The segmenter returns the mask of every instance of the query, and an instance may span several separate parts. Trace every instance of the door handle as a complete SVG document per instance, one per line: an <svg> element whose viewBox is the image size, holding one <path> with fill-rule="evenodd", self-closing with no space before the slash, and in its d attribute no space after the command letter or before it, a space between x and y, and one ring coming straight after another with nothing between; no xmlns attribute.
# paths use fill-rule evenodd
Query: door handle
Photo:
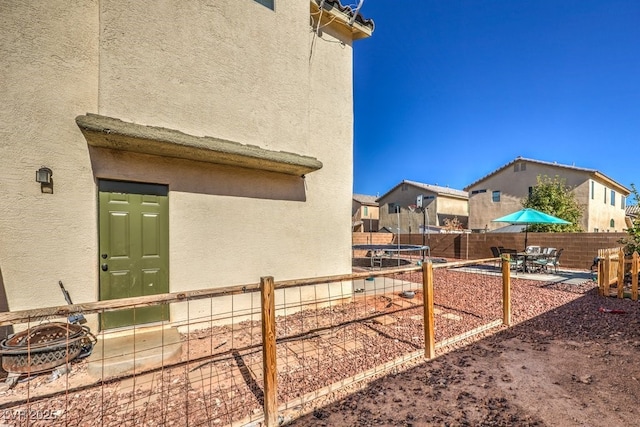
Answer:
<svg viewBox="0 0 640 427"><path fill-rule="evenodd" d="M103 271L108 271L108 264L105 263L101 265L102 272Z"/></svg>

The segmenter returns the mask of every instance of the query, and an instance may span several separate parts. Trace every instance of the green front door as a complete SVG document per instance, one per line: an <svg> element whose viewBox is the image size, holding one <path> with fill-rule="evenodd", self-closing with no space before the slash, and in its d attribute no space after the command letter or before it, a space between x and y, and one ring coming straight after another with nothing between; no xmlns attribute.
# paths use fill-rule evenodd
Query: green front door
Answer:
<svg viewBox="0 0 640 427"><path fill-rule="evenodd" d="M168 188L163 185L146 184L99 180L99 247L98 264L100 271L100 300L106 300L169 293L168 270ZM107 312L101 316L101 329L114 328L138 324L169 320L168 305L160 305Z"/></svg>

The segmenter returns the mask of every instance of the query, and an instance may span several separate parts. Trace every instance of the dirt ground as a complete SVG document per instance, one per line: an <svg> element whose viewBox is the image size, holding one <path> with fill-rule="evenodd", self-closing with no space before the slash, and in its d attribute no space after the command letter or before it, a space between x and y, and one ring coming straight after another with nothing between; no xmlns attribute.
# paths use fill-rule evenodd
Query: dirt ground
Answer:
<svg viewBox="0 0 640 427"><path fill-rule="evenodd" d="M589 282L579 285L527 285L526 295L516 282L514 289L514 326L457 349L440 351L434 360L423 362L407 370L380 378L364 388L328 406L316 408L313 412L290 423L295 426L613 426L639 425L640 373L640 302L598 296L595 283Z"/></svg>
<svg viewBox="0 0 640 427"><path fill-rule="evenodd" d="M388 373L381 371L370 383L357 383L297 407L292 405L288 426L616 426L639 425L637 403L640 396L640 362L640 302L598 296L595 283L587 279L579 283L547 282L514 277L512 281L512 326L494 328L477 337L463 339L448 347L437 347L436 358L427 362L420 358ZM183 362L171 368L88 387L85 361L75 364L70 374L52 382L44 374L0 393L0 425L13 413L55 413L54 419L10 421L9 425L139 426L226 425L249 416L258 416L262 408L260 322L246 322L200 330L184 336ZM277 320L278 354L278 402L285 403L424 347L420 291L413 300L403 300L395 287L390 294L357 294L351 303L300 312ZM472 273L445 268L434 270L435 340L439 344L501 317L501 278L494 275ZM421 289L421 272L400 275L403 284ZM46 393L67 388L46 398L35 398Z"/></svg>

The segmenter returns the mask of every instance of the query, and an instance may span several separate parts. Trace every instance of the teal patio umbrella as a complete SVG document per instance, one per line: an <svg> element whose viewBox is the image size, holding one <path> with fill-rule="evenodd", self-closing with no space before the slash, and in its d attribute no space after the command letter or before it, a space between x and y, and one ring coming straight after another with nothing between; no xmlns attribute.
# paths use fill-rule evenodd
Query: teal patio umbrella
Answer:
<svg viewBox="0 0 640 427"><path fill-rule="evenodd" d="M499 218L492 220L492 222L502 222L514 224L520 224L525 225L525 250L527 246L527 235L528 229L527 225L532 224L571 224L568 221L531 208L525 208L520 210Z"/></svg>

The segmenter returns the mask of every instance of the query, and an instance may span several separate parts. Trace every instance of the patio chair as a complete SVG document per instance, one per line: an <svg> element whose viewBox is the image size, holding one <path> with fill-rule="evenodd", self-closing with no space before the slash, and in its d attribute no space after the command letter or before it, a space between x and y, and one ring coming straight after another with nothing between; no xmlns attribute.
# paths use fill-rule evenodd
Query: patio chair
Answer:
<svg viewBox="0 0 640 427"><path fill-rule="evenodd" d="M558 272L558 268L560 264L560 257L564 249L559 249L559 250L555 252L555 257L549 259L549 263L546 265L548 266L550 265L554 267L554 272L556 273Z"/></svg>
<svg viewBox="0 0 640 427"><path fill-rule="evenodd" d="M556 250L553 251L545 257L542 257L533 261L534 265L543 270L548 271L549 267L553 267L556 274L560 263L560 257L564 249Z"/></svg>
<svg viewBox="0 0 640 427"><path fill-rule="evenodd" d="M501 254L501 252L499 248L495 246L493 246L490 248L492 252L492 256L495 258L500 258ZM494 266L498 266L500 261L496 261L494 264Z"/></svg>
<svg viewBox="0 0 640 427"><path fill-rule="evenodd" d="M523 260L519 257L517 255L517 250L513 249L504 249L504 247L501 251L501 255L509 255L509 257L510 269L515 270L516 270L523 266Z"/></svg>
<svg viewBox="0 0 640 427"><path fill-rule="evenodd" d="M383 259L387 253L383 250L376 250L371 253L371 267L379 266L381 269L383 266Z"/></svg>

